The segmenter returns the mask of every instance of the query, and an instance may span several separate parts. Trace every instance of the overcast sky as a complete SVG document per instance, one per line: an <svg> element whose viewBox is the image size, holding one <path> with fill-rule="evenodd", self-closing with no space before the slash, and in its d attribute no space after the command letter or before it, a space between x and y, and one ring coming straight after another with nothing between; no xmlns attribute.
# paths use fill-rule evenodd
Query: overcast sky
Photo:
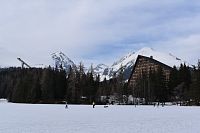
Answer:
<svg viewBox="0 0 200 133"><path fill-rule="evenodd" d="M174 54L180 58L191 63L197 63L198 58L200 58L200 0L136 0L0 0L0 66L19 66L20 64L15 58L20 57L25 60L31 65L40 64L45 64L47 65L52 63L51 57L51 53L61 51L77 63L81 61L87 65L91 63L104 63L110 65L118 58L130 52L136 51L144 47L150 47L158 51Z"/></svg>

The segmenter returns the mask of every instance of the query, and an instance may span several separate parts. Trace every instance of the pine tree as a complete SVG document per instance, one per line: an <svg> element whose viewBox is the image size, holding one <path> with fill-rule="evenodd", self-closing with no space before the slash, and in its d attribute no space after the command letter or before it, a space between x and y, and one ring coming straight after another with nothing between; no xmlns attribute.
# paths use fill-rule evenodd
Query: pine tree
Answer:
<svg viewBox="0 0 200 133"><path fill-rule="evenodd" d="M56 70L54 71L55 83L55 99L58 100L63 100L65 98L66 84L66 72L64 70L60 69L61 70Z"/></svg>
<svg viewBox="0 0 200 133"><path fill-rule="evenodd" d="M175 65L170 73L169 82L168 81L169 93L170 97L171 95L171 100L176 100L176 99L179 94L178 90L176 90L176 88L180 83L179 79L178 78L178 71L176 67Z"/></svg>
<svg viewBox="0 0 200 133"><path fill-rule="evenodd" d="M192 82L190 86L190 88L187 94L188 94L188 99L191 99L195 101L197 106L198 104L199 106L200 98L200 64L198 61L198 66L197 70L196 68L193 68L192 77Z"/></svg>
<svg viewBox="0 0 200 133"><path fill-rule="evenodd" d="M122 65L121 65L117 78L117 83L116 84L118 85L116 85L118 97L119 97L119 102L121 102L122 104L123 100L123 95L125 94L124 87L124 80L123 82L124 78L124 69Z"/></svg>
<svg viewBox="0 0 200 133"><path fill-rule="evenodd" d="M93 75L94 75L93 71L94 73L93 67L91 64L91 70L89 74L88 73L89 78L88 76L89 80L88 78L89 86L90 95L89 93L90 96L89 97L89 102L92 103L95 99L96 92L94 79Z"/></svg>
<svg viewBox="0 0 200 133"><path fill-rule="evenodd" d="M41 98L43 101L44 102L50 103L51 102L55 100L54 97L55 99L55 82L53 70L49 67L50 68L47 68L43 71L41 81Z"/></svg>
<svg viewBox="0 0 200 133"><path fill-rule="evenodd" d="M166 102L168 95L167 89L166 86L166 78L164 74L163 69L160 67L158 67L158 70L156 72L156 77L155 75L156 79L155 90L155 95L156 99L160 102Z"/></svg>
<svg viewBox="0 0 200 133"><path fill-rule="evenodd" d="M182 88L180 89L182 90L179 90L180 99L183 100L188 100L188 95L187 97L189 90L189 89L191 82L191 75L190 68L184 64L181 64L178 74L178 77L180 84L183 84Z"/></svg>
<svg viewBox="0 0 200 133"><path fill-rule="evenodd" d="M70 103L75 103L76 101L76 91L75 82L76 84L75 77L75 73L71 66L70 65L69 73L67 78L67 82L66 97L66 101L68 101Z"/></svg>

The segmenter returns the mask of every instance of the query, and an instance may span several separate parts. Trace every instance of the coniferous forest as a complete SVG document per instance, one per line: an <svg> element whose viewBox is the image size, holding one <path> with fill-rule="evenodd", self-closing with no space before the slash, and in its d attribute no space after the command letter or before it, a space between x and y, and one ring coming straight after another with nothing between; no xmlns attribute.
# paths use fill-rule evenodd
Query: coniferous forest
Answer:
<svg viewBox="0 0 200 133"><path fill-rule="evenodd" d="M76 68L70 68L69 72L67 72L61 68L51 68L50 66L47 68L14 68L16 67L8 68L0 68L0 98L7 98L10 102L19 103L62 103L66 100L68 103L79 104L90 104L94 101L98 104L104 104L108 101L104 100L101 100L102 96L107 98L111 96L115 96L119 103L128 104L127 99L129 95L133 95L133 91L127 86L127 82L124 82L123 77L123 68L118 74L114 74L112 79L100 82L100 78L99 75L94 75L92 68L89 72L85 73L81 63L80 66ZM166 102L189 101L186 105L199 105L200 99L200 63L198 63L198 67L189 67L182 63L179 68L174 67L171 72L169 80L164 80L162 69L160 69L157 71L151 71L149 76L143 75L141 77L137 82L137 88L134 93L136 97L145 98L145 104L150 104L153 102Z"/></svg>

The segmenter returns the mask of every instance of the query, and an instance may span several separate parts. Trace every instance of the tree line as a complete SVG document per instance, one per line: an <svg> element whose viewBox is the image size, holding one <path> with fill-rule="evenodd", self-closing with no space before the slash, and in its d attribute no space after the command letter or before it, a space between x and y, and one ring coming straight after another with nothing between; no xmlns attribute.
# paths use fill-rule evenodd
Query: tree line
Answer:
<svg viewBox="0 0 200 133"><path fill-rule="evenodd" d="M67 72L60 67L53 68L49 66L48 68L17 68L13 67L9 68L0 68L0 98L7 98L10 102L21 103L62 103L66 100L68 103L79 104L90 104L94 101L99 104L104 104L108 101L100 99L102 95L107 99L112 95L121 103L127 102L126 98L130 95L140 98L145 98L146 104L150 104L155 101L162 102L188 101L195 102L192 104L198 105L200 100L200 62L197 67L191 68L182 63L179 68L174 67L171 72L169 79L165 81L165 76L161 67L157 71L151 70L148 76L144 73L137 81L136 88L138 88L133 91L130 87L129 89L127 82L124 82L124 70L122 69L117 73L113 73L113 79L100 81L100 75L95 75L92 67L87 73L84 71L84 67L82 63L76 68L70 67L69 71Z"/></svg>
<svg viewBox="0 0 200 133"><path fill-rule="evenodd" d="M69 71L67 72L63 70L62 66L58 68L58 67L54 68L50 67L42 69L43 68L17 68L13 67L9 68L0 68L0 98L4 98L8 99L8 101L16 103L62 103L66 100L68 103L79 104L91 104L94 100L101 105L100 98L101 95L106 95L108 96L112 94L116 91L118 91L117 87L119 88L117 84L118 83L117 78L112 79L108 81L106 80L100 83L100 76L94 74L92 66L91 70L85 73L83 64L80 63L79 67L75 68L70 67Z"/></svg>

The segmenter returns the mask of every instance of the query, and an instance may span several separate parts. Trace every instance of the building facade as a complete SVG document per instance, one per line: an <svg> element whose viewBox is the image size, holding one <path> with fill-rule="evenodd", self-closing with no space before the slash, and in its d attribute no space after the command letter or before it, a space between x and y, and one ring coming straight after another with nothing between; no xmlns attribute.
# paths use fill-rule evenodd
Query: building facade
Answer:
<svg viewBox="0 0 200 133"><path fill-rule="evenodd" d="M134 95L136 87L137 82L138 80L141 76L142 75L146 75L144 76L148 77L151 71L155 71L155 72L160 68L161 68L166 82L167 81L169 80L170 73L172 69L171 67L154 59L153 58L152 56L150 57L143 56L139 55L136 61L134 66L130 77L128 81L128 89L131 89L131 91L133 94Z"/></svg>

